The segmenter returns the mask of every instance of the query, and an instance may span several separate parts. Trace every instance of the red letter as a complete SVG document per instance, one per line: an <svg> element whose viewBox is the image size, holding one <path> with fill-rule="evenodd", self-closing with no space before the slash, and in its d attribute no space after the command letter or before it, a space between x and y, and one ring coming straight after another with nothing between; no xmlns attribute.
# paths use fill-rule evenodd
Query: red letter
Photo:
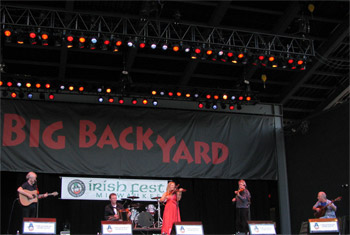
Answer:
<svg viewBox="0 0 350 235"><path fill-rule="evenodd" d="M81 120L80 122L79 141L79 147L82 148L86 148L90 147L96 143L97 139L95 134L94 133L96 129L96 125L91 121L85 120ZM89 139L89 141L87 143L86 140L87 136Z"/></svg>
<svg viewBox="0 0 350 235"><path fill-rule="evenodd" d="M48 147L54 149L61 149L65 148L65 137L63 136L57 136L57 142L53 141L52 136L54 132L58 130L63 128L63 124L62 121L58 121L60 122L56 122L50 125L44 130L43 135L43 143Z"/></svg>
<svg viewBox="0 0 350 235"><path fill-rule="evenodd" d="M107 125L100 139L97 144L98 147L103 148L103 146L107 144L112 145L113 150L114 149L118 147L119 147L119 145L109 125Z"/></svg>
<svg viewBox="0 0 350 235"><path fill-rule="evenodd" d="M29 145L31 147L39 147L39 138L40 124L40 120L31 120L30 130Z"/></svg>
<svg viewBox="0 0 350 235"><path fill-rule="evenodd" d="M213 142L212 145L212 152L213 164L219 164L223 162L227 159L229 151L227 146L221 143L217 143ZM220 158L219 155L219 149L223 150L222 151L222 154Z"/></svg>
<svg viewBox="0 0 350 235"><path fill-rule="evenodd" d="M153 132L149 127L145 134L143 134L143 128L141 127L137 127L137 150L143 150L143 143L145 143L145 144L148 149L148 150L153 147L153 145L149 138L153 133Z"/></svg>
<svg viewBox="0 0 350 235"><path fill-rule="evenodd" d="M159 135L158 136L156 141L157 143L161 148L163 153L163 162L165 163L169 163L170 161L170 151L172 147L172 146L176 144L176 140L174 136L170 138L168 142L166 143L163 138Z"/></svg>
<svg viewBox="0 0 350 235"><path fill-rule="evenodd" d="M188 164L194 161L184 141L182 139L180 143L180 144L174 156L173 161L177 163L180 159L184 159L187 160ZM180 154L185 153L182 155Z"/></svg>
<svg viewBox="0 0 350 235"><path fill-rule="evenodd" d="M202 157L207 165L211 160L209 156L208 157L209 148L210 148L208 144L204 142L195 141L194 143L195 145L195 163L197 164L201 164L201 159ZM201 149L203 149L203 152L201 152Z"/></svg>
<svg viewBox="0 0 350 235"><path fill-rule="evenodd" d="M119 140L121 147L122 147L127 150L134 150L134 144L127 142L126 139L127 135L132 133L133 132L132 127L129 127L127 128L122 131L120 135Z"/></svg>
<svg viewBox="0 0 350 235"><path fill-rule="evenodd" d="M25 133L22 129L25 125L25 119L22 117L16 114L4 114L4 124L3 129L4 127L3 134L3 146L13 146L21 144L25 139ZM16 139L12 140L12 135L15 134L15 138ZM14 126L12 125L13 121L16 121L16 124Z"/></svg>

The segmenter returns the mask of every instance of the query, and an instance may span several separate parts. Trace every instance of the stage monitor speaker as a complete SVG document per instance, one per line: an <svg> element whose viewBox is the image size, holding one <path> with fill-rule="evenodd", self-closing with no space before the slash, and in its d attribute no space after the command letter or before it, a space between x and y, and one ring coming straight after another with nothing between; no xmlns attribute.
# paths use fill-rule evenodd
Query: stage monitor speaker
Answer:
<svg viewBox="0 0 350 235"><path fill-rule="evenodd" d="M339 232L338 219L336 218L327 218L323 219L309 219L309 232L312 233L320 233L334 234L338 234Z"/></svg>
<svg viewBox="0 0 350 235"><path fill-rule="evenodd" d="M104 235L108 234L113 235L133 235L132 227L133 229L132 222L130 221L101 221L101 233Z"/></svg>
<svg viewBox="0 0 350 235"><path fill-rule="evenodd" d="M172 229L172 235L204 235L203 226L202 227L202 222L198 222L194 221L195 222L175 222Z"/></svg>
<svg viewBox="0 0 350 235"><path fill-rule="evenodd" d="M249 233L252 234L276 234L276 229L275 222L271 221L248 221Z"/></svg>
<svg viewBox="0 0 350 235"><path fill-rule="evenodd" d="M23 218L23 234L56 234L56 218Z"/></svg>

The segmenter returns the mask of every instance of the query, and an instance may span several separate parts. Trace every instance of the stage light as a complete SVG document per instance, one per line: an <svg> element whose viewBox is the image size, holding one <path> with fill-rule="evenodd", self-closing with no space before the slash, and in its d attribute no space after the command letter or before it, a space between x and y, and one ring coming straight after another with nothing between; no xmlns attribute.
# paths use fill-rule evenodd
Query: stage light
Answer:
<svg viewBox="0 0 350 235"><path fill-rule="evenodd" d="M96 37L92 37L90 40L90 41L92 44L96 44L98 40L97 39Z"/></svg>
<svg viewBox="0 0 350 235"><path fill-rule="evenodd" d="M293 64L294 62L294 60L292 59L288 59L288 64Z"/></svg>
<svg viewBox="0 0 350 235"><path fill-rule="evenodd" d="M227 60L227 56L223 56L220 60L223 62L226 62Z"/></svg>
<svg viewBox="0 0 350 235"><path fill-rule="evenodd" d="M218 101L219 97L218 95L214 95L213 97L216 101L217 99Z"/></svg>
<svg viewBox="0 0 350 235"><path fill-rule="evenodd" d="M36 82L35 87L39 89L41 86L41 84L39 83L37 83Z"/></svg>
<svg viewBox="0 0 350 235"><path fill-rule="evenodd" d="M16 98L17 96L16 92L11 92L11 96L12 98Z"/></svg>
<svg viewBox="0 0 350 235"><path fill-rule="evenodd" d="M111 88L107 88L106 91L106 93L111 93Z"/></svg>
<svg viewBox="0 0 350 235"><path fill-rule="evenodd" d="M219 56L221 56L225 53L224 52L223 50L219 50L218 53Z"/></svg>
<svg viewBox="0 0 350 235"><path fill-rule="evenodd" d="M6 29L5 31L4 29L4 34L6 37L10 37L12 34L10 30Z"/></svg>
<svg viewBox="0 0 350 235"><path fill-rule="evenodd" d="M137 99L132 99L132 104L136 105L137 103Z"/></svg>
<svg viewBox="0 0 350 235"><path fill-rule="evenodd" d="M17 82L17 87L21 87L22 85L22 83L21 82Z"/></svg>
<svg viewBox="0 0 350 235"><path fill-rule="evenodd" d="M69 91L73 91L74 90L74 86L70 85L68 88Z"/></svg>
<svg viewBox="0 0 350 235"><path fill-rule="evenodd" d="M186 93L185 96L186 98L190 98L191 96L191 94L190 93Z"/></svg>
<svg viewBox="0 0 350 235"><path fill-rule="evenodd" d="M0 80L0 86L4 85L3 84L3 81Z"/></svg>
<svg viewBox="0 0 350 235"><path fill-rule="evenodd" d="M98 99L98 102L102 103L104 101L103 97L100 96Z"/></svg>
<svg viewBox="0 0 350 235"><path fill-rule="evenodd" d="M180 48L178 44L174 44L176 45L173 45L173 50L174 52L178 52L180 49Z"/></svg>
<svg viewBox="0 0 350 235"><path fill-rule="evenodd" d="M233 52L228 52L227 55L228 57L232 57L233 56Z"/></svg>
<svg viewBox="0 0 350 235"><path fill-rule="evenodd" d="M146 47L146 43L143 41L144 42L140 42L139 47L140 48L142 49Z"/></svg>
<svg viewBox="0 0 350 235"><path fill-rule="evenodd" d="M153 90L151 93L152 95L156 95L157 93L157 91Z"/></svg>
<svg viewBox="0 0 350 235"><path fill-rule="evenodd" d="M231 96L231 100L235 100L237 98L234 96L235 95Z"/></svg>
<svg viewBox="0 0 350 235"><path fill-rule="evenodd" d="M46 85L45 83L45 88L49 89L51 86L48 82Z"/></svg>
<svg viewBox="0 0 350 235"><path fill-rule="evenodd" d="M42 44L43 46L47 46L48 44L48 39L49 37L47 33L43 33L41 34Z"/></svg>
<svg viewBox="0 0 350 235"><path fill-rule="evenodd" d="M191 59L197 59L197 57L196 53L192 53L191 55Z"/></svg>
<svg viewBox="0 0 350 235"><path fill-rule="evenodd" d="M261 55L257 58L261 61L263 61L265 58L265 56L263 55Z"/></svg>
<svg viewBox="0 0 350 235"><path fill-rule="evenodd" d="M302 65L304 61L301 59L300 58L297 62L298 65Z"/></svg>
<svg viewBox="0 0 350 235"><path fill-rule="evenodd" d="M198 47L197 48L196 47L194 51L196 54L200 54L201 53L201 49Z"/></svg>
<svg viewBox="0 0 350 235"><path fill-rule="evenodd" d="M25 86L28 88L32 87L31 86L31 83L27 82Z"/></svg>
<svg viewBox="0 0 350 235"><path fill-rule="evenodd" d="M185 44L182 46L182 47L185 52L187 53L191 51L191 47L189 45Z"/></svg>
<svg viewBox="0 0 350 235"><path fill-rule="evenodd" d="M150 47L153 49L156 49L157 48L157 44L154 42L152 42Z"/></svg>
<svg viewBox="0 0 350 235"><path fill-rule="evenodd" d="M98 89L97 87L97 92L100 93L102 92L102 88L100 86Z"/></svg>
<svg viewBox="0 0 350 235"><path fill-rule="evenodd" d="M168 48L168 47L167 43L163 43L162 48L161 46L162 50L167 50Z"/></svg>
<svg viewBox="0 0 350 235"><path fill-rule="evenodd" d="M114 98L113 97L109 97L108 100L109 103L113 103L114 102Z"/></svg>
<svg viewBox="0 0 350 235"><path fill-rule="evenodd" d="M275 60L275 57L273 56L271 56L267 59L271 62Z"/></svg>
<svg viewBox="0 0 350 235"><path fill-rule="evenodd" d="M226 100L228 99L228 95L227 94L223 94L223 99Z"/></svg>
<svg viewBox="0 0 350 235"><path fill-rule="evenodd" d="M52 100L55 98L54 94L50 93L48 97L51 101Z"/></svg>
<svg viewBox="0 0 350 235"><path fill-rule="evenodd" d="M148 100L147 99L143 99L142 103L145 105L149 104L148 103Z"/></svg>
<svg viewBox="0 0 350 235"><path fill-rule="evenodd" d="M206 54L208 55L212 55L213 51L213 50L209 48L208 50L207 48Z"/></svg>
<svg viewBox="0 0 350 235"><path fill-rule="evenodd" d="M179 97L182 95L181 92L177 92L176 95Z"/></svg>
<svg viewBox="0 0 350 235"><path fill-rule="evenodd" d="M290 68L293 70L297 69L296 68L296 66L294 65Z"/></svg>
<svg viewBox="0 0 350 235"><path fill-rule="evenodd" d="M119 105L120 104L124 104L124 100L121 96L118 100Z"/></svg>
<svg viewBox="0 0 350 235"><path fill-rule="evenodd" d="M28 93L27 96L28 99L32 99L33 98L33 94L32 93Z"/></svg>
<svg viewBox="0 0 350 235"><path fill-rule="evenodd" d="M160 91L160 95L163 96L165 95L165 92L164 91Z"/></svg>
<svg viewBox="0 0 350 235"><path fill-rule="evenodd" d="M243 53L239 53L238 56L239 59L241 59L245 56L244 55Z"/></svg>
<svg viewBox="0 0 350 235"><path fill-rule="evenodd" d="M169 97L170 96L173 96L175 94L172 92L168 92Z"/></svg>
<svg viewBox="0 0 350 235"><path fill-rule="evenodd" d="M299 69L302 70L306 70L306 66L303 66Z"/></svg>
<svg viewBox="0 0 350 235"><path fill-rule="evenodd" d="M113 52L118 52L119 51L119 47L118 46L114 46Z"/></svg>
<svg viewBox="0 0 350 235"><path fill-rule="evenodd" d="M30 41L31 44L33 45L37 44L36 37L37 37L36 33L32 31L32 32L29 33Z"/></svg>
<svg viewBox="0 0 350 235"><path fill-rule="evenodd" d="M79 46L80 48L84 48L85 46L86 38L84 36L80 36L82 37L79 37Z"/></svg>
<svg viewBox="0 0 350 235"><path fill-rule="evenodd" d="M200 102L198 105L198 108L202 109L204 107L203 103Z"/></svg>
<svg viewBox="0 0 350 235"><path fill-rule="evenodd" d="M238 63L238 59L237 56L233 56L232 59L232 61L231 62L235 64Z"/></svg>
<svg viewBox="0 0 350 235"><path fill-rule="evenodd" d="M120 38L116 38L118 39L115 39L115 45L119 47L120 46L122 45L122 40Z"/></svg>
<svg viewBox="0 0 350 235"><path fill-rule="evenodd" d="M234 110L234 108L235 108L233 104L230 104L229 107L230 110Z"/></svg>
<svg viewBox="0 0 350 235"><path fill-rule="evenodd" d="M211 59L212 61L216 61L217 60L217 56L218 55L214 54Z"/></svg>
<svg viewBox="0 0 350 235"><path fill-rule="evenodd" d="M212 109L216 110L218 108L217 104L214 103L212 106Z"/></svg>
<svg viewBox="0 0 350 235"><path fill-rule="evenodd" d="M158 101L157 100L153 100L152 103L155 107L156 106L158 105Z"/></svg>
<svg viewBox="0 0 350 235"><path fill-rule="evenodd" d="M67 42L67 48L72 48L73 47L73 43L72 45L74 38L72 35L68 35L66 38Z"/></svg>
<svg viewBox="0 0 350 235"><path fill-rule="evenodd" d="M210 99L211 97L210 93L209 95L208 93L206 96L207 99Z"/></svg>
<svg viewBox="0 0 350 235"><path fill-rule="evenodd" d="M195 98L198 98L199 96L198 92L197 94L196 92L194 95Z"/></svg>
<svg viewBox="0 0 350 235"><path fill-rule="evenodd" d="M279 67L278 66L277 62L275 61L272 62L272 67L275 68Z"/></svg>
<svg viewBox="0 0 350 235"><path fill-rule="evenodd" d="M85 91L84 90L84 87L82 86L81 86L77 89L81 92Z"/></svg>
<svg viewBox="0 0 350 235"><path fill-rule="evenodd" d="M247 101L251 101L251 97L249 96L247 96L246 99Z"/></svg>
<svg viewBox="0 0 350 235"><path fill-rule="evenodd" d="M63 86L62 84L60 87L61 90L64 90L65 88L64 84Z"/></svg>
<svg viewBox="0 0 350 235"><path fill-rule="evenodd" d="M101 46L101 50L107 50L110 44L110 40L108 38L104 37L103 42Z"/></svg>
<svg viewBox="0 0 350 235"><path fill-rule="evenodd" d="M239 99L241 101L245 98L243 96L239 96L238 100Z"/></svg>

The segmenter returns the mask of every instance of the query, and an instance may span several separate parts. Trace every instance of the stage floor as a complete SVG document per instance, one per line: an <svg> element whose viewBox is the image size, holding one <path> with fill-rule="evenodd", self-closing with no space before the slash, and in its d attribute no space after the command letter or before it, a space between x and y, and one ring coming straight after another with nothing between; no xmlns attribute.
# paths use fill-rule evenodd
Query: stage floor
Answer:
<svg viewBox="0 0 350 235"><path fill-rule="evenodd" d="M158 235L158 234L160 235L161 233L161 228L133 228L133 234L147 234Z"/></svg>

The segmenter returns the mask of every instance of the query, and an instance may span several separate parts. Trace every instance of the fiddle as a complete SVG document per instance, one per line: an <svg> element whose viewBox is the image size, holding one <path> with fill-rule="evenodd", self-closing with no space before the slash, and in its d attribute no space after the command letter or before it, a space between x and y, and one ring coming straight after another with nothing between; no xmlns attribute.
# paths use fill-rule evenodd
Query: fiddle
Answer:
<svg viewBox="0 0 350 235"><path fill-rule="evenodd" d="M242 188L238 189L236 192L235 190L235 194L239 194L240 192L244 191L244 188Z"/></svg>
<svg viewBox="0 0 350 235"><path fill-rule="evenodd" d="M175 189L171 190L170 193L171 194L173 194L179 192L185 192L188 190L181 188L179 190L178 186L179 188L179 184L177 185L176 185Z"/></svg>

